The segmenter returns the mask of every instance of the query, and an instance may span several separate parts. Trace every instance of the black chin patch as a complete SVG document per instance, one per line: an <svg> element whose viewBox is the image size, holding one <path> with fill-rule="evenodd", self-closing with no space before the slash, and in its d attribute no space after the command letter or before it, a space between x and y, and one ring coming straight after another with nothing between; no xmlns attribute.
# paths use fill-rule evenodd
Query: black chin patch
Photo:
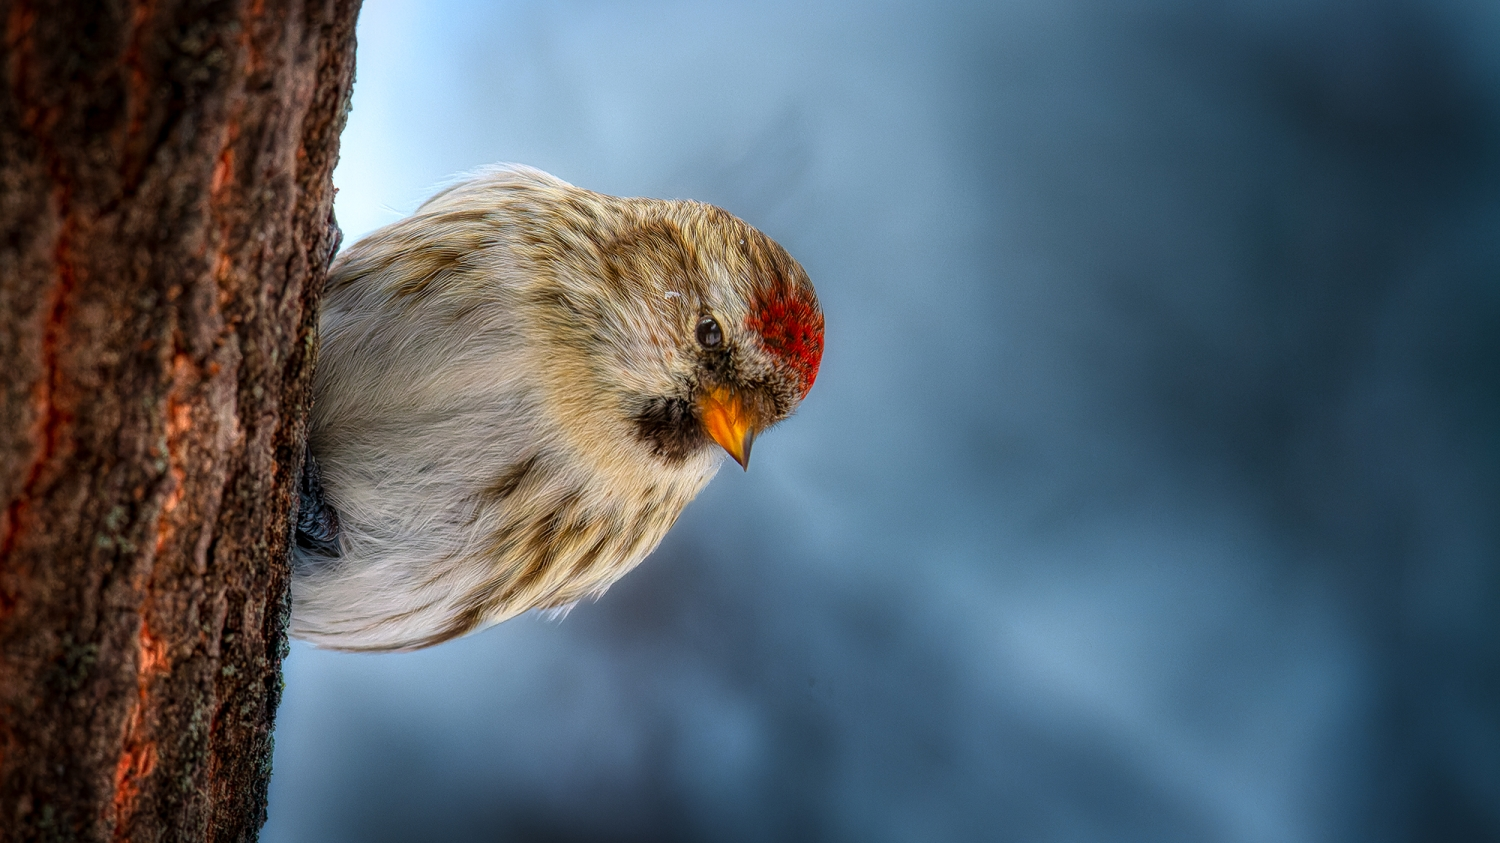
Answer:
<svg viewBox="0 0 1500 843"><path fill-rule="evenodd" d="M653 453L668 462L676 463L684 460L706 445L708 441L692 404L682 397L653 397L648 399L634 417L637 437L651 447Z"/></svg>

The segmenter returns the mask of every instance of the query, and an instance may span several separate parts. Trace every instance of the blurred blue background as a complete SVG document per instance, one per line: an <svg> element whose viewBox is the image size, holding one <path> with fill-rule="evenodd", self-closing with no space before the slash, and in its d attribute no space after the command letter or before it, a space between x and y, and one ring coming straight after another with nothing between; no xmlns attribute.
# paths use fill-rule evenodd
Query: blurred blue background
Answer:
<svg viewBox="0 0 1500 843"><path fill-rule="evenodd" d="M1500 841L1500 5L1490 0L1151 2L1032 0L987 3L367 2L359 27L358 80L336 180L346 243L408 212L451 174L496 161L527 162L595 191L712 201L768 232L806 266L826 308L829 338L821 379L796 417L761 440L751 472L724 470L642 568L560 622L530 616L429 652L350 656L295 645L287 664L265 841Z"/></svg>

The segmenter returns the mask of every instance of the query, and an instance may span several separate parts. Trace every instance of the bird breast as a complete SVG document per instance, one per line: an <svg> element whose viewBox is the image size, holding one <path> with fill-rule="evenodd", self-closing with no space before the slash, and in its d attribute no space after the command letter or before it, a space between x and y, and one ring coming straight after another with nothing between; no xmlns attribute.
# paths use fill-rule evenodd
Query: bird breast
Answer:
<svg viewBox="0 0 1500 843"><path fill-rule="evenodd" d="M327 343L318 367L310 435L329 503L340 515L339 557L327 560L301 548L294 553L292 634L326 647L355 650L412 649L436 644L533 609L563 606L601 592L650 553L716 469L719 461L709 450L673 466L654 458L636 438L568 410L550 390L564 361L539 353L537 344L512 340L527 331L517 320L523 309L499 303L481 312L441 314L435 307L409 308L391 297L369 299L347 285L329 299L322 326Z"/></svg>

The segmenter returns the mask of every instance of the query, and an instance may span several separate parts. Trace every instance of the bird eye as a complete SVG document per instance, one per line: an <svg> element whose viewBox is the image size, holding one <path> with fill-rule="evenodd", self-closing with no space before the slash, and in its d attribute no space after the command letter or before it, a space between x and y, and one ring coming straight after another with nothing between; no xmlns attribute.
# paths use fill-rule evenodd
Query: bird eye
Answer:
<svg viewBox="0 0 1500 843"><path fill-rule="evenodd" d="M723 343L723 332L714 317L706 316L698 323L696 330L696 336L699 343L705 348L716 348Z"/></svg>

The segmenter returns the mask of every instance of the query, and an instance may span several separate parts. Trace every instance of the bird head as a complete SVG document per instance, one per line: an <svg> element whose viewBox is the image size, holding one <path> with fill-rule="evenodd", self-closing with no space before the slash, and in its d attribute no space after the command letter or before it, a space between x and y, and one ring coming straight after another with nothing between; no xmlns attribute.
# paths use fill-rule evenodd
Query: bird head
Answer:
<svg viewBox="0 0 1500 843"><path fill-rule="evenodd" d="M647 294L651 310L666 336L648 330L659 352L636 356L645 369L664 377L624 398L636 439L658 457L671 463L716 445L747 469L755 437L792 413L811 388L820 366L823 342L823 316L811 284L802 268L774 241L720 209L700 203L647 201L635 210L643 216L609 245L605 274Z"/></svg>
<svg viewBox="0 0 1500 843"><path fill-rule="evenodd" d="M590 451L618 450L622 439L664 466L700 465L719 448L746 468L756 436L791 414L811 388L818 371L823 347L823 315L807 273L773 240L720 208L696 202L614 197L579 189L533 170L508 175L505 219L512 228L510 250L524 256L532 304L544 317L536 320L538 347L545 347L554 376L551 391L571 418L592 420L572 427L591 431L584 446Z"/></svg>

